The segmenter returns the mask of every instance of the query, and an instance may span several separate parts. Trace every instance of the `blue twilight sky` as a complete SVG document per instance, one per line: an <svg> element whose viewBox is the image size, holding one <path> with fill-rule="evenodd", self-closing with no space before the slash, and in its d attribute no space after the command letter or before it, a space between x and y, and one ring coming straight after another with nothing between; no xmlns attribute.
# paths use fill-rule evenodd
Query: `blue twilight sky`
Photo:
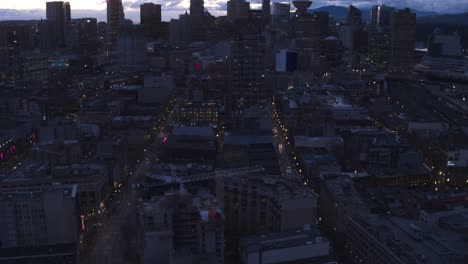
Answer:
<svg viewBox="0 0 468 264"><path fill-rule="evenodd" d="M327 5L341 5L346 6L352 4L359 7L367 7L374 4L381 3L402 8L408 7L424 11L432 11L442 13L455 13L468 12L468 0L315 0L313 6L316 7ZM46 0L0 0L0 20L21 19L39 19L45 17L45 4ZM126 17L138 22L139 18L138 8L141 3L150 2L161 4L163 7L163 19L166 20L176 17L181 13L185 12L189 7L190 0L123 0L125 8ZM106 0L67 0L71 3L72 11L72 17L76 18L81 17L95 17L101 20L105 20L105 16ZM227 0L205 0L205 6L213 15L221 15L225 14L225 8ZM250 0L252 8L260 7L261 0ZM272 0L272 2L289 2L286 0Z"/></svg>

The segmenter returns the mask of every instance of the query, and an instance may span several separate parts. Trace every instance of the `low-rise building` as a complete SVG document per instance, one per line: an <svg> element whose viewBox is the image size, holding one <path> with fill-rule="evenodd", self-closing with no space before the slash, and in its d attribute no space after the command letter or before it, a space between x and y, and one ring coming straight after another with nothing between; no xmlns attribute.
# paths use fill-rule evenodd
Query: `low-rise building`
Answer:
<svg viewBox="0 0 468 264"><path fill-rule="evenodd" d="M216 195L223 205L226 219L226 233L234 237L244 235L257 234L260 232L276 232L294 229L301 228L306 224L315 224L317 217L317 194L306 186L304 186L303 177L299 175L290 175L290 178L285 178L278 176L270 176L260 167L256 167L259 169L236 169L216 172Z"/></svg>
<svg viewBox="0 0 468 264"><path fill-rule="evenodd" d="M44 263L76 263L78 252L78 221L77 198L77 185L71 185L69 186L51 186L42 190L37 191L19 192L12 192L2 191L0 197L0 263L10 264L15 263L28 263L32 260L36 263L40 264Z"/></svg>
<svg viewBox="0 0 468 264"><path fill-rule="evenodd" d="M38 144L34 145L32 149L31 155L34 160L45 163L52 165L50 166L78 163L82 162L84 157L82 144L77 140L65 140L63 141L42 141Z"/></svg>
<svg viewBox="0 0 468 264"><path fill-rule="evenodd" d="M307 264L331 263L330 253L331 249L329 240L318 230L306 225L303 229L294 230L285 232L266 234L246 237L241 239L240 245L241 257L242 264L281 263L309 263Z"/></svg>
<svg viewBox="0 0 468 264"><path fill-rule="evenodd" d="M223 166L226 168L232 168L254 166L262 166L271 174L275 174L279 175L281 173L278 160L273 143L273 137L270 135L254 135L230 134L232 135L225 135L222 150L222 156Z"/></svg>
<svg viewBox="0 0 468 264"><path fill-rule="evenodd" d="M418 263L436 264L441 263L466 263L468 256L466 249L468 246L467 242L462 238L462 234L437 227L424 225L415 221L400 218L366 214L349 218L346 222L346 253L352 263Z"/></svg>
<svg viewBox="0 0 468 264"><path fill-rule="evenodd" d="M338 237L342 236L345 231L345 223L347 218L355 215L362 211L366 212L369 208L352 179L352 178L345 175L335 174L331 174L327 175L323 175L320 190L320 213L321 221L326 228L334 233Z"/></svg>
<svg viewBox="0 0 468 264"><path fill-rule="evenodd" d="M180 190L166 193L161 196L153 196L152 199L144 202L143 213L143 218L145 237L144 263L153 263L158 262L167 263L176 262L182 258L189 262L180 262L185 263L216 264L224 263L224 216L214 196L204 189L200 189L193 195L186 190L183 185L180 185Z"/></svg>
<svg viewBox="0 0 468 264"><path fill-rule="evenodd" d="M178 126L173 128L172 134L163 139L161 159L162 160L168 163L180 164L195 163L204 163L206 162L211 163L215 160L217 149L217 145L215 132L213 128L209 126L190 126L186 127Z"/></svg>
<svg viewBox="0 0 468 264"><path fill-rule="evenodd" d="M217 102L211 101L185 101L181 106L179 110L179 114L178 119L179 123L186 125L212 125L217 126L219 122L219 106Z"/></svg>
<svg viewBox="0 0 468 264"><path fill-rule="evenodd" d="M79 163L64 165L59 165L51 167L46 163L37 162L26 160L21 163L16 169L8 173L0 179L0 192L31 192L40 191L56 185L77 185L77 193L78 209L80 213L84 213L97 211L105 207L108 194L108 181L106 168L102 165L97 164Z"/></svg>

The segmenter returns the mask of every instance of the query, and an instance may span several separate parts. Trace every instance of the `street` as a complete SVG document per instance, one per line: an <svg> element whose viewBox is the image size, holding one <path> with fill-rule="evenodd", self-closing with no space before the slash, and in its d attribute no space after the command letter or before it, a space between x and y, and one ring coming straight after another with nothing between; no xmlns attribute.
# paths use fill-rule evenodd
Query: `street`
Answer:
<svg viewBox="0 0 468 264"><path fill-rule="evenodd" d="M291 145L291 138L288 137L288 131L281 118L278 112L276 103L273 100L272 105L266 108L271 112L273 123L273 128L272 126L273 134L273 143L275 147L277 154L279 158L279 163L282 175L285 176L290 172L296 172L296 167L293 161L293 151Z"/></svg>
<svg viewBox="0 0 468 264"><path fill-rule="evenodd" d="M137 190L132 190L132 185L142 181L150 170L158 155L161 142L157 135L162 134L167 131L172 121L178 107L180 100L173 100L172 102L178 101L179 102L169 104L166 110L162 112L159 123L155 127L154 135L148 145L152 147L143 148L144 155L143 159L138 162L134 172L129 175L126 181L117 192L110 207L108 217L104 220L102 228L96 230L84 243L81 248L79 263L86 264L114 264L133 263L137 260L130 259L128 249L130 242L123 231L126 230L139 230L136 219L138 210L138 199L141 193ZM132 239L137 240L137 232L132 232L128 234Z"/></svg>

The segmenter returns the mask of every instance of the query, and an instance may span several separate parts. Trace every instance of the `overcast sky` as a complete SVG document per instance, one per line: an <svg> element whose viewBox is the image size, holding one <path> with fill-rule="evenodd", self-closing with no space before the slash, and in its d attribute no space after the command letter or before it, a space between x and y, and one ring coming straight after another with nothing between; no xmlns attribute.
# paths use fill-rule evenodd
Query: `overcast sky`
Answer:
<svg viewBox="0 0 468 264"><path fill-rule="evenodd" d="M408 7L424 11L433 11L441 13L453 13L468 12L468 0L359 0L355 1L351 0L314 0L313 8L326 5L342 5L346 6L350 4L360 7L366 7L380 2L381 3L402 8ZM0 20L23 19L39 19L45 17L45 0L0 0ZM151 2L163 5L163 19L166 20L176 17L181 13L185 12L189 7L190 0L124 0L126 17L138 22L139 18L139 7L140 3ZM105 16L106 0L69 0L72 8L72 17L76 18L83 17L95 17L101 20L105 20ZM228 0L205 0L205 7L214 15L221 15L225 14L225 4ZM253 8L260 7L261 0L250 0ZM271 2L286 2L274 0Z"/></svg>

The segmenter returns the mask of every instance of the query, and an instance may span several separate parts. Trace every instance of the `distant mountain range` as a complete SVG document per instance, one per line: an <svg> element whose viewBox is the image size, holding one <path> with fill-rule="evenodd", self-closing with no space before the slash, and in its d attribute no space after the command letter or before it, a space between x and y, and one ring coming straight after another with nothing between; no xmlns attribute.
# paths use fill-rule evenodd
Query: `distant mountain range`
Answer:
<svg viewBox="0 0 468 264"><path fill-rule="evenodd" d="M418 18L418 23L425 24L438 24L459 25L463 25L468 26L468 13L465 13L461 14L448 14L432 16L429 16Z"/></svg>
<svg viewBox="0 0 468 264"><path fill-rule="evenodd" d="M468 13L454 14L442 14L434 12L415 10L411 10L417 14L418 24L431 24L464 25L468 25ZM45 19L45 10L39 9L20 10L8 9L0 9L0 21L11 20L36 20ZM339 22L345 19L347 15L347 7L330 5L308 10L310 13L318 11L322 11L327 12ZM98 21L106 21L106 13L102 10L86 10L74 9L72 13L73 18L88 17L93 17L98 19ZM126 10L126 17L132 18L138 21L140 15L138 10ZM368 8L361 8L363 21L370 21L371 10ZM165 18L166 21L178 15L178 11L174 11L172 12L165 12L166 17Z"/></svg>
<svg viewBox="0 0 468 264"><path fill-rule="evenodd" d="M22 11L11 9L0 9L0 20L24 20L45 18L45 12L41 10L36 9L26 10L20 10Z"/></svg>
<svg viewBox="0 0 468 264"><path fill-rule="evenodd" d="M415 10L414 9L411 11L416 13L418 21L418 23L437 24L459 24L468 25L468 13L460 14L439 14L435 12ZM338 21L346 19L347 13L347 8L342 6L324 6L322 7L308 10L309 13L320 11L327 12ZM365 22L370 20L371 9L361 9L362 13L362 18Z"/></svg>

